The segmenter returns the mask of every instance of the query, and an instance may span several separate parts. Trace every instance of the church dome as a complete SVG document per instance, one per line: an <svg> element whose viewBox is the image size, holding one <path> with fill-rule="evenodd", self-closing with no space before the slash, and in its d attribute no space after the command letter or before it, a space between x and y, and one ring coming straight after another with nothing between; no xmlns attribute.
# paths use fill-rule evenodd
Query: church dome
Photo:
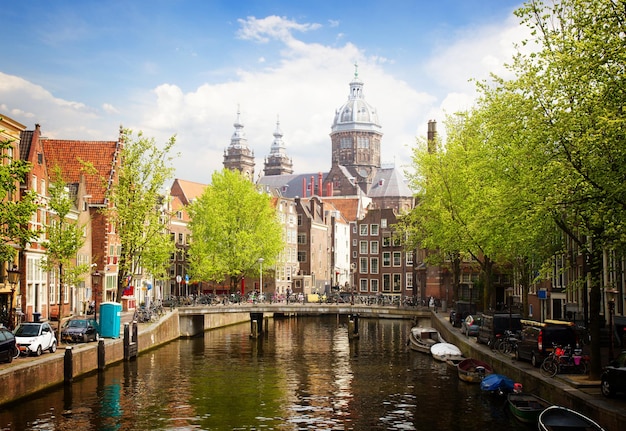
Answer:
<svg viewBox="0 0 626 431"><path fill-rule="evenodd" d="M363 82L358 79L358 72L355 71L354 79L350 83L350 94L346 103L336 110L332 128L332 132L350 131L355 130L380 132L381 127L378 118L377 110L364 100L363 89Z"/></svg>

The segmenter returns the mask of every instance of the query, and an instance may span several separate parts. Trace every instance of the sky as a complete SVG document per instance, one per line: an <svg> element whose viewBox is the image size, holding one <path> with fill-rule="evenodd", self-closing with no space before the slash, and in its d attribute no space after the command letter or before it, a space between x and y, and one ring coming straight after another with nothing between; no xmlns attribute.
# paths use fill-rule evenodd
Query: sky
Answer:
<svg viewBox="0 0 626 431"><path fill-rule="evenodd" d="M359 1L225 0L28 0L3 4L4 49L0 69L0 115L7 115L32 130L40 123L43 136L54 139L89 140L116 140L121 125L163 144L176 135L175 178L208 184L214 171L222 169L224 152L229 145L238 111L256 161L255 176L262 172L279 121L288 156L292 157L295 173L328 172L331 161L330 133L335 111L348 100L350 82L357 71L366 101L377 109L382 129L381 162L408 169L417 137L425 137L429 120L437 120L439 133L445 136L443 125L446 115L470 108L477 98L474 81L488 79L491 74L507 77L506 63L511 61L516 46L529 34L512 12L523 4L513 0L363 0Z"/></svg>

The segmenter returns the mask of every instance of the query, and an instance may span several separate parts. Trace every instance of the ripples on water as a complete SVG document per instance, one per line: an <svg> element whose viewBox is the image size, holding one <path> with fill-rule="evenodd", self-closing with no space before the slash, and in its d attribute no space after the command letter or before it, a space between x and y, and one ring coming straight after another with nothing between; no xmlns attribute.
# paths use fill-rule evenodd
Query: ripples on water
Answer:
<svg viewBox="0 0 626 431"><path fill-rule="evenodd" d="M71 386L48 392L0 410L1 430L367 430L464 430L489 429L528 430L505 413L504 400L481 394L478 386L459 381L455 372L424 354L408 351L406 344L409 328L409 321L359 319L360 339L348 341L347 317L327 316L269 320L269 333L262 339L251 341L247 324L207 332L201 337L176 341L141 355L138 360L109 367L106 372L75 381Z"/></svg>

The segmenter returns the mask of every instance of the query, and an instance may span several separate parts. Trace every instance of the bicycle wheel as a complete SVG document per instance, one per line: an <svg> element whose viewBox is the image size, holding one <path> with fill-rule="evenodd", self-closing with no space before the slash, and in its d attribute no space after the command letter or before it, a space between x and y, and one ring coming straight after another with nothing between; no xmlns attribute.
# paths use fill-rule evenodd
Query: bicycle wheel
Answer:
<svg viewBox="0 0 626 431"><path fill-rule="evenodd" d="M499 343L498 348L498 352L502 354L509 354L511 350L511 346L510 342L506 341L503 341Z"/></svg>
<svg viewBox="0 0 626 431"><path fill-rule="evenodd" d="M553 377L557 374L558 370L558 365L552 358L548 357L543 362L540 370L542 375L543 375L547 377Z"/></svg>
<svg viewBox="0 0 626 431"><path fill-rule="evenodd" d="M580 362L577 367L579 373L582 374L586 374L587 372L587 368L586 364L584 360L580 360Z"/></svg>

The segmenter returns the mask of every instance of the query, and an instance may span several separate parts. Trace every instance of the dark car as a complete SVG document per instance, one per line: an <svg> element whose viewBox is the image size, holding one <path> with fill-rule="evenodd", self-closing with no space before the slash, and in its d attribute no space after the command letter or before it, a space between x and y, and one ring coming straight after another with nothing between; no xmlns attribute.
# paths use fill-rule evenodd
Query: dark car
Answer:
<svg viewBox="0 0 626 431"><path fill-rule="evenodd" d="M620 353L616 359L612 361L608 366L604 367L601 377L601 391L606 397L610 397L614 396L616 392L622 392L626 393L626 349Z"/></svg>
<svg viewBox="0 0 626 431"><path fill-rule="evenodd" d="M553 349L553 345L556 344L564 347L569 345L573 348L576 346L578 341L575 328L572 322L553 320L547 320L544 322L539 322L531 320L521 320L522 328L520 339L517 345L516 358L518 359L530 361L533 366L539 367L545 358Z"/></svg>
<svg viewBox="0 0 626 431"><path fill-rule="evenodd" d="M462 323L468 315L472 315L476 314L476 304L465 301L458 301L455 305L455 309L451 310L449 320L453 327L462 327Z"/></svg>
<svg viewBox="0 0 626 431"><path fill-rule="evenodd" d="M0 360L5 361L10 363L15 357L19 356L19 351L17 348L15 338L13 333L4 327L0 327Z"/></svg>
<svg viewBox="0 0 626 431"><path fill-rule="evenodd" d="M461 331L464 335L469 336L477 336L481 323L481 319L479 316L469 315L464 319L461 327Z"/></svg>
<svg viewBox="0 0 626 431"><path fill-rule="evenodd" d="M70 343L98 341L100 337L100 329L96 320L92 318L75 318L67 321L62 330L61 335L61 339L63 342Z"/></svg>
<svg viewBox="0 0 626 431"><path fill-rule="evenodd" d="M477 336L477 342L490 345L498 338L504 335L505 330L510 330L515 333L521 330L521 315L517 314L501 313L494 314L483 314L481 317L481 324Z"/></svg>

